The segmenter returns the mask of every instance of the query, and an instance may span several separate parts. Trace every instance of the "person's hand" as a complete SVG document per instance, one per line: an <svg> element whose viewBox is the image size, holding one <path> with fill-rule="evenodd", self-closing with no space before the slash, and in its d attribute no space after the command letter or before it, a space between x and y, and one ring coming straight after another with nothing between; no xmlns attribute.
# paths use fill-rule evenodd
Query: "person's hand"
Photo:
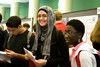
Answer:
<svg viewBox="0 0 100 67"><path fill-rule="evenodd" d="M43 67L45 64L46 66L47 60L43 59L40 59L38 60L33 61L36 66L37 67Z"/></svg>
<svg viewBox="0 0 100 67"><path fill-rule="evenodd" d="M16 53L14 51L6 49L5 52L7 52L6 56L9 56L7 57L12 58L16 56Z"/></svg>
<svg viewBox="0 0 100 67"><path fill-rule="evenodd" d="M100 56L100 48L98 51L98 55Z"/></svg>
<svg viewBox="0 0 100 67"><path fill-rule="evenodd" d="M4 60L0 60L0 63L6 63L8 61Z"/></svg>
<svg viewBox="0 0 100 67"><path fill-rule="evenodd" d="M25 55L25 59L28 60L30 59L28 55L26 53Z"/></svg>

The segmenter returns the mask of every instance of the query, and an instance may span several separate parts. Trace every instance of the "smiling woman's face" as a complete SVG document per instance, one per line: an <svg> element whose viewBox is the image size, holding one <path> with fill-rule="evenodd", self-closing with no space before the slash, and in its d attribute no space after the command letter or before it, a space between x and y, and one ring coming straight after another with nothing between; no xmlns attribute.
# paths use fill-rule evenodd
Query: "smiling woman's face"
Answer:
<svg viewBox="0 0 100 67"><path fill-rule="evenodd" d="M42 10L41 9L38 13L37 20L40 26L42 27L46 26L48 22L47 23L48 19L48 16L46 12Z"/></svg>

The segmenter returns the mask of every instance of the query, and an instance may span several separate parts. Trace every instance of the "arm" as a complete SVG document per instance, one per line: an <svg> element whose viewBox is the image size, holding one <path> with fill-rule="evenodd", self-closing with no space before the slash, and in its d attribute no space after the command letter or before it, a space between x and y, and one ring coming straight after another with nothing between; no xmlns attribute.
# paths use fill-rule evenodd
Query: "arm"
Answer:
<svg viewBox="0 0 100 67"><path fill-rule="evenodd" d="M25 55L24 54L20 54L15 52L11 50L6 49L6 50L4 51L8 53L6 55L10 58L16 58L20 59L25 60Z"/></svg>

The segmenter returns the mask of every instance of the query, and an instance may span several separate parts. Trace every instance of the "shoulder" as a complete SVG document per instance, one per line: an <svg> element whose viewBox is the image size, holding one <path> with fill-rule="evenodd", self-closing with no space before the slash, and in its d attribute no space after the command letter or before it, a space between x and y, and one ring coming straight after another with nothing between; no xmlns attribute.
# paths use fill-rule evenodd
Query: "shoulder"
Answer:
<svg viewBox="0 0 100 67"><path fill-rule="evenodd" d="M61 30L57 30L55 27L52 34L52 40L54 40L55 39L59 45L66 44L66 42L62 31Z"/></svg>
<svg viewBox="0 0 100 67"><path fill-rule="evenodd" d="M94 55L95 54L90 53L86 51L82 51L81 53L80 51L80 61L82 66L84 67L88 66L86 67L96 67L96 59Z"/></svg>
<svg viewBox="0 0 100 67"><path fill-rule="evenodd" d="M63 36L63 34L61 30L58 30L54 27L52 35L59 36L57 37Z"/></svg>
<svg viewBox="0 0 100 67"><path fill-rule="evenodd" d="M80 57L83 59L87 59L96 57L93 55L95 54L89 53L91 52L85 51L84 50L80 52Z"/></svg>
<svg viewBox="0 0 100 67"><path fill-rule="evenodd" d="M4 31L0 30L0 37L4 38Z"/></svg>
<svg viewBox="0 0 100 67"><path fill-rule="evenodd" d="M35 38L35 36L33 32L29 31L28 30L27 38Z"/></svg>
<svg viewBox="0 0 100 67"><path fill-rule="evenodd" d="M93 49L93 47L89 44L85 42L82 42L82 44L79 48L78 50L87 50L87 51L91 49Z"/></svg>
<svg viewBox="0 0 100 67"><path fill-rule="evenodd" d="M27 36L33 36L34 35L33 32L27 30L23 33L26 33Z"/></svg>
<svg viewBox="0 0 100 67"><path fill-rule="evenodd" d="M80 54L80 61L83 62L88 63L89 62L93 63L91 62L96 62L96 58L95 58L94 54L91 53L86 51L81 51Z"/></svg>

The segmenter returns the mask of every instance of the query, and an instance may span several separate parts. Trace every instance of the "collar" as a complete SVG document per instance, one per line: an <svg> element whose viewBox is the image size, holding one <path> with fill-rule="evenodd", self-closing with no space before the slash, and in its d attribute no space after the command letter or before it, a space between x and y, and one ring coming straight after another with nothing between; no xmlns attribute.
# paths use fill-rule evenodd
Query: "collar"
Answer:
<svg viewBox="0 0 100 67"><path fill-rule="evenodd" d="M83 42L80 42L78 45L73 48L74 51L75 49L75 51L81 46Z"/></svg>

